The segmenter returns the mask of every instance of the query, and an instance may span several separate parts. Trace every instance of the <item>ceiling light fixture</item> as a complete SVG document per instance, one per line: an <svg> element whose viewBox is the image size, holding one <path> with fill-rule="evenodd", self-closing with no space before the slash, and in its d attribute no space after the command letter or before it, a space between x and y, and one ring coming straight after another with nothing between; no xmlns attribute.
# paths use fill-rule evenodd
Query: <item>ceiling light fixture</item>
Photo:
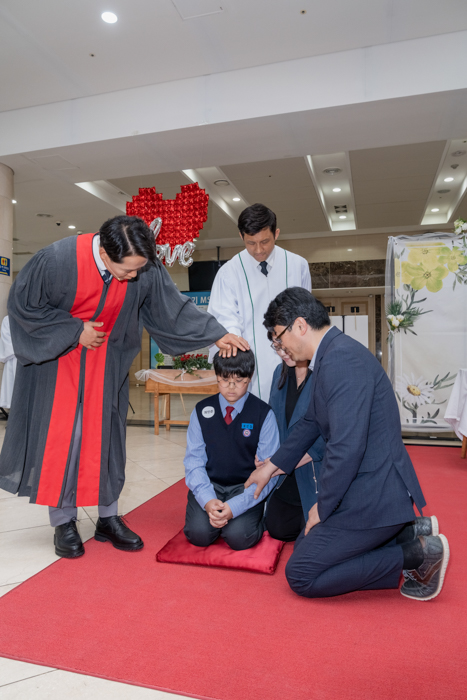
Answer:
<svg viewBox="0 0 467 700"><path fill-rule="evenodd" d="M12 203L15 204L17 203L17 200L13 199L12 198Z"/></svg>
<svg viewBox="0 0 467 700"><path fill-rule="evenodd" d="M234 197L233 200L234 202L238 202L241 201L239 197Z"/></svg>
<svg viewBox="0 0 467 700"><path fill-rule="evenodd" d="M352 252L352 249L347 249L348 252Z"/></svg>
<svg viewBox="0 0 467 700"><path fill-rule="evenodd" d="M336 192L341 192L341 188L336 187L335 189L334 187L332 191L338 193Z"/></svg>
<svg viewBox="0 0 467 700"><path fill-rule="evenodd" d="M340 214L339 219L345 219L348 217L345 215L341 215Z"/></svg>
<svg viewBox="0 0 467 700"><path fill-rule="evenodd" d="M231 185L229 184L231 183L227 180L223 179L219 179L214 181L214 184L217 186L223 187Z"/></svg>
<svg viewBox="0 0 467 700"><path fill-rule="evenodd" d="M452 177L446 177L448 178L444 178L444 182L451 182L455 179Z"/></svg>
<svg viewBox="0 0 467 700"><path fill-rule="evenodd" d="M432 207L431 212L439 212L439 208L433 208Z"/></svg>
<svg viewBox="0 0 467 700"><path fill-rule="evenodd" d="M334 175L339 173L343 171L340 168L336 167L333 168L327 168L323 170L323 173L329 175Z"/></svg>
<svg viewBox="0 0 467 700"><path fill-rule="evenodd" d="M436 191L438 192L436 193L441 194L446 194L450 192L452 190L448 189L441 189Z"/></svg>
<svg viewBox="0 0 467 700"><path fill-rule="evenodd" d="M68 228L71 229L75 229L77 228L73 225L69 225Z"/></svg>
<svg viewBox="0 0 467 700"><path fill-rule="evenodd" d="M102 20L107 23L116 23L118 19L118 17L112 12L103 12L101 16Z"/></svg>

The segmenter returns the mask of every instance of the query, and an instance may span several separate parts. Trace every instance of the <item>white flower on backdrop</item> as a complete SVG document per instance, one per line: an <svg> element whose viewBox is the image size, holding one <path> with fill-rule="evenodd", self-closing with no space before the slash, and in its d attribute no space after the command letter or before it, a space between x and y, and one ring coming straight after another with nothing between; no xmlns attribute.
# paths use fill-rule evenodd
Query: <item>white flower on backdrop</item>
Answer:
<svg viewBox="0 0 467 700"><path fill-rule="evenodd" d="M397 381L397 392L403 401L407 402L410 404L420 406L432 403L434 397L433 388L433 384L421 376L416 379L414 373L409 376L404 374Z"/></svg>

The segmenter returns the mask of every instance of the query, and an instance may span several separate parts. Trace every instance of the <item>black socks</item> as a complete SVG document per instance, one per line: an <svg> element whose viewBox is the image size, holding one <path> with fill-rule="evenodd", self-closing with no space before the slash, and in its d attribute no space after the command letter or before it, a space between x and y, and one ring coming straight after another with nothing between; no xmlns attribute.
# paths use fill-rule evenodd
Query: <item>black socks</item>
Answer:
<svg viewBox="0 0 467 700"><path fill-rule="evenodd" d="M418 537L417 539L402 544L403 556L404 557L403 564L403 569L408 570L417 569L423 562L424 558L422 545Z"/></svg>

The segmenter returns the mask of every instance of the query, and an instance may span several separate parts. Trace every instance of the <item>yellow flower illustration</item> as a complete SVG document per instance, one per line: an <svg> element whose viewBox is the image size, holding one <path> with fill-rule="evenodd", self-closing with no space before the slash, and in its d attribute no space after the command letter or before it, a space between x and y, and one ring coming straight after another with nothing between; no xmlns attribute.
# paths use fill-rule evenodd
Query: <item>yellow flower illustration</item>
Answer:
<svg viewBox="0 0 467 700"><path fill-rule="evenodd" d="M435 267L431 267L431 260L428 267L423 264L413 265L408 262L402 263L402 277L404 284L409 284L414 290L420 290L426 286L427 290L433 293L440 291L443 285L442 281L449 273L446 267L439 264Z"/></svg>
<svg viewBox="0 0 467 700"><path fill-rule="evenodd" d="M447 265L448 270L452 272L457 272L459 265L463 265L467 263L467 257L463 255L460 249L455 246L451 249L445 246L439 250L439 255L438 259L441 264Z"/></svg>
<svg viewBox="0 0 467 700"><path fill-rule="evenodd" d="M411 249L408 256L408 262L414 265L422 264L428 270L436 268L438 265L438 253L440 249L428 246L416 248Z"/></svg>

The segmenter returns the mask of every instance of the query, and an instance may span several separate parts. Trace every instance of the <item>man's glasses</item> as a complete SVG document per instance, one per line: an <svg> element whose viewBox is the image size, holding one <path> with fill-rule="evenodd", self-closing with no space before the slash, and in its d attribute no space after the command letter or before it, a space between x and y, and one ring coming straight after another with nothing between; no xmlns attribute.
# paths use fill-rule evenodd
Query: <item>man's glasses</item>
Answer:
<svg viewBox="0 0 467 700"><path fill-rule="evenodd" d="M286 331L290 331L292 328L293 324L292 324L287 327L271 342L271 346L275 351L284 349L282 347L282 342L281 338L285 333Z"/></svg>
<svg viewBox="0 0 467 700"><path fill-rule="evenodd" d="M217 381L219 385L225 388L228 388L231 384L235 387L240 387L249 381L249 379L247 378L235 379L225 379L218 377L217 376Z"/></svg>

